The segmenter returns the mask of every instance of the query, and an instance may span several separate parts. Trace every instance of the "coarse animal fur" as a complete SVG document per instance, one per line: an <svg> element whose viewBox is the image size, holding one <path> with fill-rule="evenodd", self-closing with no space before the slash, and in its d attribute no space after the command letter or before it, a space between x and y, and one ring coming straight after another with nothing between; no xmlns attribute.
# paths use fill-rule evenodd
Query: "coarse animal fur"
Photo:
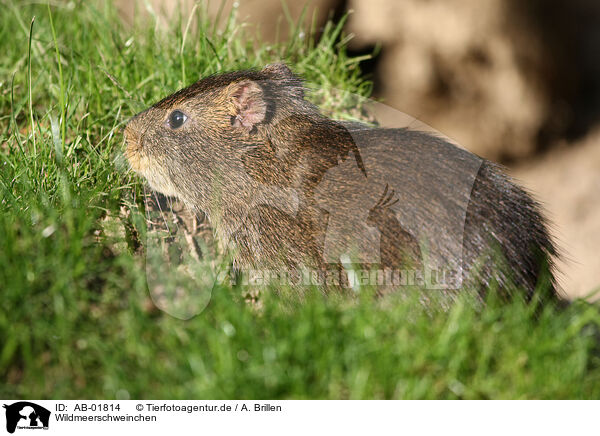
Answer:
<svg viewBox="0 0 600 436"><path fill-rule="evenodd" d="M446 268L456 272L459 278L456 287L474 289L481 297L493 286L509 297L517 290L529 300L542 280L546 283L551 298L556 297L552 267L556 252L538 204L496 165L431 134L403 129L372 128L356 123L344 123L324 117L315 106L306 100L302 81L283 64L273 64L261 70L238 71L207 77L169 96L133 118L126 126L127 156L132 169L145 178L153 189L178 198L209 217L218 238L231 244L238 268L267 268L285 272L307 267L321 272L333 269L343 275L345 258L371 269ZM185 115L185 123L174 128L169 120L175 110Z"/></svg>

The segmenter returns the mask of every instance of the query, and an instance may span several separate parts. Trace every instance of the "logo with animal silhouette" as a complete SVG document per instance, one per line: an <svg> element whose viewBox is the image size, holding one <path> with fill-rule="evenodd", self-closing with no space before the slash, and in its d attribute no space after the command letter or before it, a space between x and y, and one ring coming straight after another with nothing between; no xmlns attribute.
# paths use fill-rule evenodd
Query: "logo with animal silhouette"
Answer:
<svg viewBox="0 0 600 436"><path fill-rule="evenodd" d="M21 401L8 405L4 405L6 416L6 429L8 433L14 433L16 429L48 429L51 412L47 409L34 403L25 401Z"/></svg>

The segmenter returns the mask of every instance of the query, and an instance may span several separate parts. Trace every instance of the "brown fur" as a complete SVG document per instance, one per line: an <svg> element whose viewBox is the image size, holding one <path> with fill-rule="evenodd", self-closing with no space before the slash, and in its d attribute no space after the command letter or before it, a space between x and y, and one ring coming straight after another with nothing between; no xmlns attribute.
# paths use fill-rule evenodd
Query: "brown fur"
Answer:
<svg viewBox="0 0 600 436"><path fill-rule="evenodd" d="M303 266L322 271L332 268L342 270L338 253L355 249L365 265L386 268L421 267L428 263L453 265L466 285L483 293L494 283L509 293L515 284L530 299L540 277L547 272L551 286L553 281L550 269L555 251L537 204L495 166L433 135L401 129L381 129L333 121L321 115L317 108L304 99L303 83L283 64L274 64L260 71L241 71L208 77L166 98L133 118L125 129L128 159L133 169L147 179L152 189L180 198L193 209L205 211L219 238L233 245L237 266L294 271ZM170 128L168 119L173 110L180 110L189 118L180 128ZM376 262L370 262L368 253L375 254Z"/></svg>

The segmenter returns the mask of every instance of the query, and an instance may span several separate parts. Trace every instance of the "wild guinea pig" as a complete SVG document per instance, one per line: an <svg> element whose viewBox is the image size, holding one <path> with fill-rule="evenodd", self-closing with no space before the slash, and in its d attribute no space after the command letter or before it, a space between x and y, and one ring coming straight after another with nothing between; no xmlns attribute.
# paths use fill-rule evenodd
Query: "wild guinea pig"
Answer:
<svg viewBox="0 0 600 436"><path fill-rule="evenodd" d="M362 282L393 289L405 284L417 284L425 289L468 290L483 298L489 288L497 289L506 297L516 293L529 300L543 283L552 299L556 297L552 267L556 252L538 204L495 165L432 134L402 129L373 128L360 124L335 121L322 115L316 106L307 101L302 81L284 64L272 64L259 71L238 71L207 77L171 95L131 119L125 128L126 154L132 169L146 179L152 189L184 201L191 209L205 212L219 240L231 247L236 268L265 269L294 277L307 270L318 279L335 277L335 285L342 287Z"/></svg>

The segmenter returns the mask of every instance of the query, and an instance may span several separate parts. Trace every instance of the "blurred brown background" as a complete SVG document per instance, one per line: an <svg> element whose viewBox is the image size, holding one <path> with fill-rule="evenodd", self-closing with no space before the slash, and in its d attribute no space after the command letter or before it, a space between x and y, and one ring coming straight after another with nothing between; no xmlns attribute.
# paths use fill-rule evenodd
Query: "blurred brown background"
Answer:
<svg viewBox="0 0 600 436"><path fill-rule="evenodd" d="M356 54L367 54L378 48L376 57L362 64L363 71L375 82L375 96L393 108L417 118L477 154L507 165L512 173L544 203L548 216L554 224L553 233L565 256L560 263L562 287L570 297L585 296L600 286L600 147L600 2L593 0L330 0L288 1L285 10L281 0L228 0L223 4L226 15L236 3L239 20L249 24L261 40L270 42L287 37L289 28L284 12L297 21L306 4L305 26L314 18L318 29L329 18L338 19L351 10L345 31L354 35L349 50ZM184 11L191 11L194 0L115 0L126 21L132 21L134 14L146 14L148 4L166 21L181 3ZM209 14L216 17L221 1L208 2ZM398 125L382 113L382 124Z"/></svg>

